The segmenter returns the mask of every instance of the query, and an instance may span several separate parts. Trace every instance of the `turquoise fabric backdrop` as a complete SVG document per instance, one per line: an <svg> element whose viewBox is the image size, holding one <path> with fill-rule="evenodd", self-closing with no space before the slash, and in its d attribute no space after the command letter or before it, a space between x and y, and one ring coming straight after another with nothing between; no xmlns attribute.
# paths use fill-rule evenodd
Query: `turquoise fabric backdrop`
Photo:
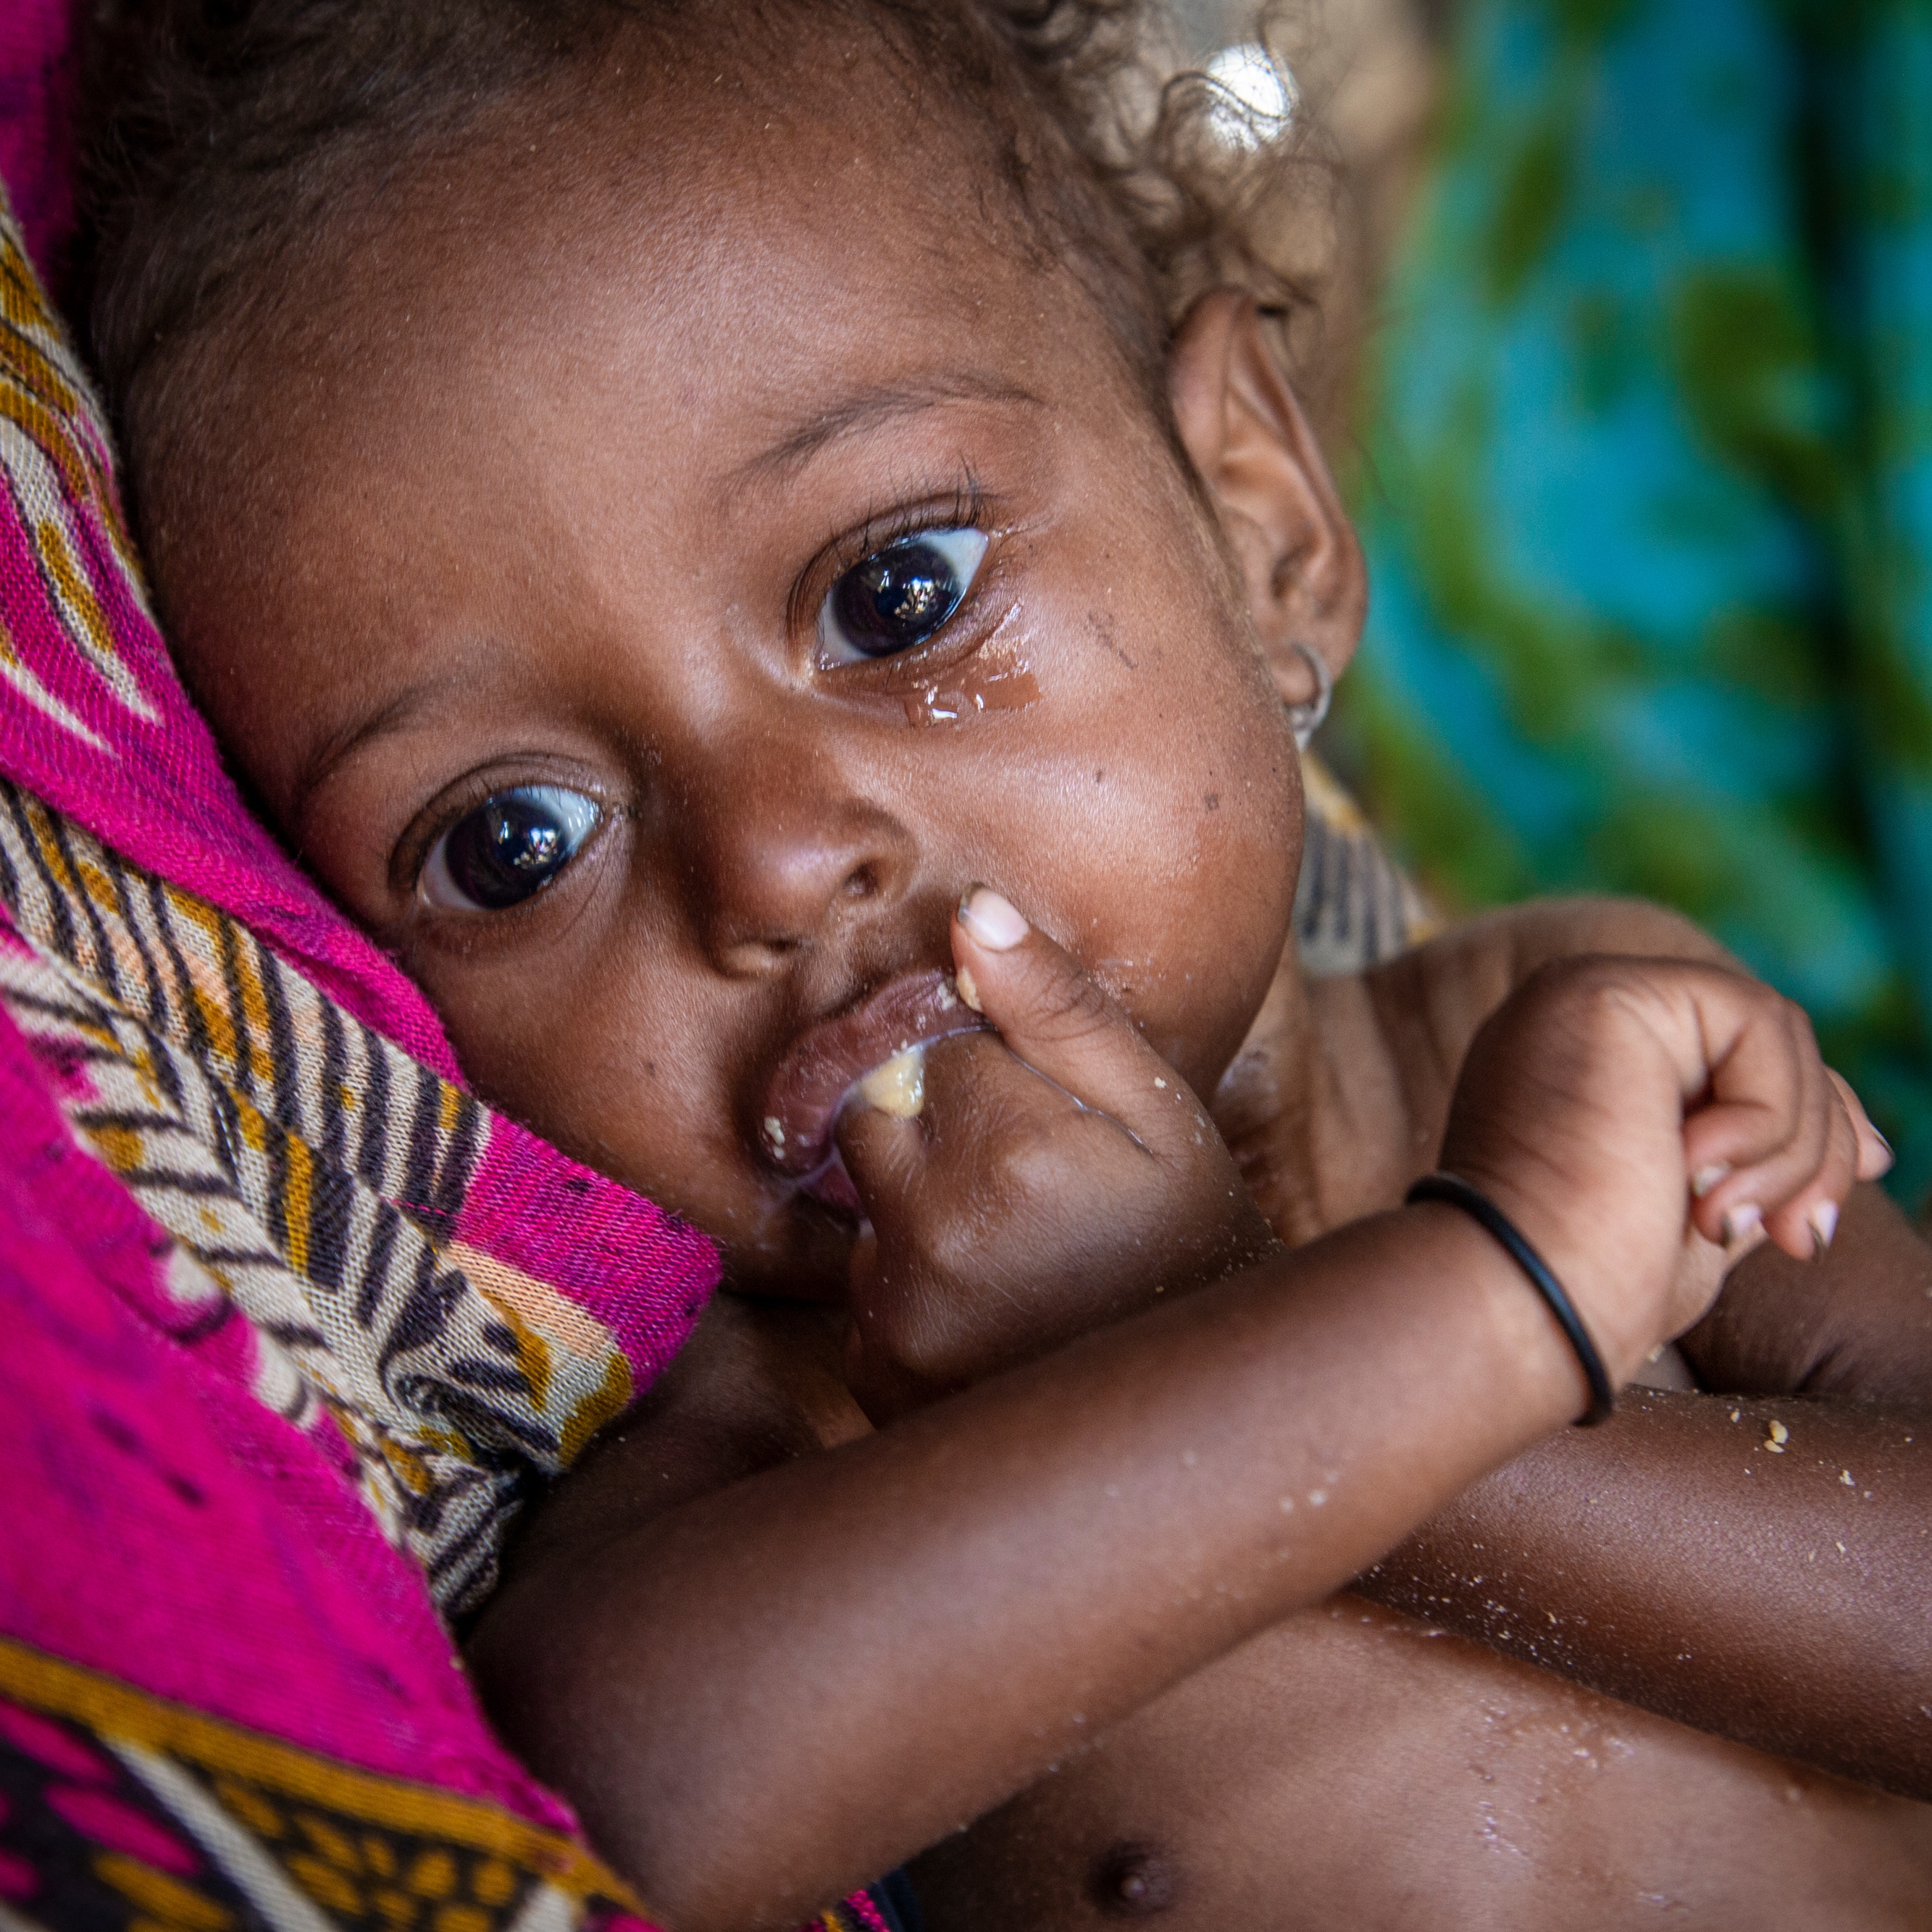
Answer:
<svg viewBox="0 0 1932 1932"><path fill-rule="evenodd" d="M1437 165L1396 265L1375 344L1360 508L1372 575L1367 646L1346 686L1340 740L1401 849L1447 896L1466 907L1535 892L1582 889L1638 892L1680 905L1812 1012L1828 1053L1857 1083L1901 1155L1894 1191L1914 1202L1932 1179L1932 1L1469 0L1454 49Z"/></svg>

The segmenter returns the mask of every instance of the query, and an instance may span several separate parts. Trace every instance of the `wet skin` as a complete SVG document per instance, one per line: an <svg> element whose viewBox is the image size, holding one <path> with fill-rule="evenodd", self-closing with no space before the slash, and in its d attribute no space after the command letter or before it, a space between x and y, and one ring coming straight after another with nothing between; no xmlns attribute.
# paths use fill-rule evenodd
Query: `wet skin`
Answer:
<svg viewBox="0 0 1932 1932"><path fill-rule="evenodd" d="M832 1040L856 1077L897 1043L863 1001L950 964L946 923L963 887L988 878L1123 999L1150 1042L1203 1095L1222 1082L1222 1118L1277 1228L1298 1238L1386 1201L1431 1158L1462 1046L1508 982L1508 946L1454 964L1438 985L1308 992L1284 946L1300 828L1298 788L1270 657L1294 634L1344 661L1360 619L1360 573L1323 478L1232 327L1222 330L1221 442L1196 395L1178 398L1191 452L1218 452L1210 502L1082 296L957 193L960 153L941 130L880 122L878 92L820 71L764 93L706 84L608 88L535 144L506 136L399 184L385 226L305 284L301 320L237 376L242 426L148 514L157 580L196 695L290 842L428 989L479 1090L584 1158L687 1213L725 1242L736 1285L831 1300L843 1293L854 1226L771 1156L772 1082L805 1041ZM1348 1698L1258 1700L1239 1658L1202 1673L1088 1774L1085 1836L1048 1829L1025 1878L989 1826L984 1870L1078 1923L1090 1860L1140 1832L1197 1874L1225 1848L1190 1808L1189 1766L1201 1735L1246 1715L1240 1754L1425 1780L1510 1666L1443 1644L1430 1710L1363 1736ZM827 662L819 613L840 576L908 526L984 530L986 552L956 618L904 657ZM575 860L524 905L491 914L430 904L422 877L440 839L490 796L532 784L564 788L595 805L596 827ZM775 1322L778 1342L729 1359L744 1380L797 1341L781 1389L799 1424L781 1453L866 1426L799 1331ZM1667 1726L1676 1803L1743 1818L1769 1761ZM1282 1629L1327 1686L1366 1682L1387 1643ZM992 688L1023 700L932 724L933 694ZM1539 1682L1536 1694L1610 1723L1603 1699ZM1922 1811L1901 1807L1900 1854L1925 1858ZM1131 1754L1132 1790L1107 1782Z"/></svg>
<svg viewBox="0 0 1932 1932"><path fill-rule="evenodd" d="M1162 1928L1247 1931L1540 1932L1652 1924L1800 1932L1826 1925L1904 1931L1931 1923L1932 1810L1695 1732L1351 1595L1291 1618L1110 1732L1080 1763L929 1854L914 1868L932 1932L1061 1932L1145 1919Z"/></svg>
<svg viewBox="0 0 1932 1932"><path fill-rule="evenodd" d="M800 1189L760 1144L773 1075L810 1030L902 976L950 968L946 922L966 886L988 878L1126 998L1150 1042L1204 1092L1236 1050L1282 957L1300 836L1298 774L1280 706L1212 518L1084 298L964 219L928 164L813 121L713 145L653 101L653 146L590 190L543 169L434 170L380 242L380 305L358 276L250 385L297 464L263 460L244 497L196 506L193 569L176 566L166 508L157 518L156 568L195 689L292 844L430 993L478 1089L581 1157L685 1213L728 1244L735 1285L782 1294L842 1295L852 1224ZM437 836L494 792L539 784L594 800L602 820L575 862L525 905L495 914L436 909L418 888ZM870 662L826 662L820 612L838 578L904 528L970 524L988 540L965 604L925 646ZM844 1044L853 1079L899 1043L885 1032ZM962 719L928 724L928 692L965 689ZM274 677L238 676L261 640L273 639ZM588 116L579 136L598 154L620 136Z"/></svg>

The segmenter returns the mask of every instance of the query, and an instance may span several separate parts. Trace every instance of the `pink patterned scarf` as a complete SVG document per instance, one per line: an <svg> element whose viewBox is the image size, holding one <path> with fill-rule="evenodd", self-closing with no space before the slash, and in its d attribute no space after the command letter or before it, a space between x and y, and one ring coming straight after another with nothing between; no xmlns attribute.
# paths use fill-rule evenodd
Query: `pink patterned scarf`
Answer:
<svg viewBox="0 0 1932 1932"><path fill-rule="evenodd" d="M626 1920L642 1910L584 1844L567 1808L504 1751L480 1713L442 1618L488 1590L503 1529L520 1501L663 1369L716 1283L717 1258L701 1236L490 1112L466 1091L436 1017L390 962L342 920L247 814L154 630L118 508L109 442L88 386L10 219L0 220L0 1922L45 1926L314 1927L341 1922L450 1932ZM0 37L0 160L31 185L39 241L57 242L64 205L46 170L47 80L61 79L68 8L11 8Z"/></svg>

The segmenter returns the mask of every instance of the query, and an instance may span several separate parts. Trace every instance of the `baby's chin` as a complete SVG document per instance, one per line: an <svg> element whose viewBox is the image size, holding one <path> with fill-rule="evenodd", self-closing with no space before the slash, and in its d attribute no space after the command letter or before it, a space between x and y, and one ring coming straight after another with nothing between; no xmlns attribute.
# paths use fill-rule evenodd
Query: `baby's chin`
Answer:
<svg viewBox="0 0 1932 1932"><path fill-rule="evenodd" d="M830 1202L797 1186L766 1208L756 1227L746 1226L751 1217L742 1213L704 1228L718 1244L723 1259L723 1286L736 1294L840 1306L846 1300L852 1250L858 1238L861 1219L857 1210Z"/></svg>

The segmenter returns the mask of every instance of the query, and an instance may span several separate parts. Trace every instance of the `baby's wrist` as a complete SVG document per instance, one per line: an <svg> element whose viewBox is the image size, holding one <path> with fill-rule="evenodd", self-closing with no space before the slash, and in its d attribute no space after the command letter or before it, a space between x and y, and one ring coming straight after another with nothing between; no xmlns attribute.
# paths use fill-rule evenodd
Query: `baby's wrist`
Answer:
<svg viewBox="0 0 1932 1932"><path fill-rule="evenodd" d="M1470 1219L1505 1254L1556 1324L1583 1377L1588 1394L1586 1407L1576 1420L1586 1426L1606 1421L1614 1407L1616 1387L1588 1323L1583 1317L1562 1282L1520 1228L1486 1193L1458 1174L1441 1171L1421 1177L1407 1192L1406 1205L1432 1202L1452 1208Z"/></svg>
<svg viewBox="0 0 1932 1932"><path fill-rule="evenodd" d="M1552 1429L1580 1420L1592 1408L1593 1394L1588 1373L1558 1320L1507 1249L1476 1220L1448 1202L1424 1198L1405 1208L1404 1217L1427 1227L1433 1260L1441 1270L1474 1291L1495 1350L1526 1409ZM1608 1363L1605 1372L1612 1390L1623 1378Z"/></svg>

